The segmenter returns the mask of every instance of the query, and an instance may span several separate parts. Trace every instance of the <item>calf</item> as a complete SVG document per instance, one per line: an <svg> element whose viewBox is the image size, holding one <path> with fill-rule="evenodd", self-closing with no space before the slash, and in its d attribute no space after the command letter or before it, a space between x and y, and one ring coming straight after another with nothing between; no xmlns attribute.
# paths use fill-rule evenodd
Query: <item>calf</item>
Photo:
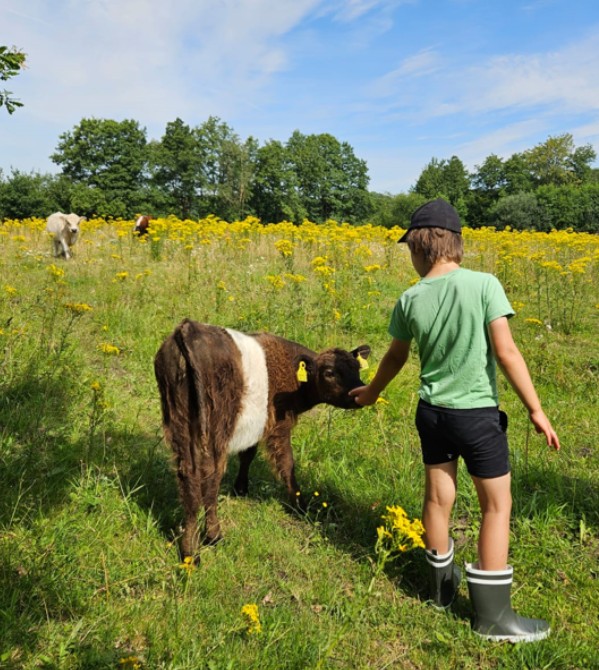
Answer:
<svg viewBox="0 0 599 670"><path fill-rule="evenodd" d="M147 234L149 225L152 218L151 216L142 215L137 218L133 231L141 237Z"/></svg>
<svg viewBox="0 0 599 670"><path fill-rule="evenodd" d="M238 454L240 465L234 488L239 495L248 492L248 472L259 442L265 442L267 454L273 468L285 484L293 505L299 505L300 490L296 482L290 436L299 415L322 402L345 409L355 409L359 407L348 394L351 389L362 385L359 374L361 363L370 355L370 348L364 345L349 352L336 348L317 353L299 344L269 333L247 334L185 319L162 344L155 358L155 372L160 392L164 433L176 459L179 490L184 511L184 528L181 545L182 556L193 556L197 550L199 531L197 516L201 505L205 511L206 541L214 544L221 536L217 513L217 496L229 454Z"/></svg>
<svg viewBox="0 0 599 670"><path fill-rule="evenodd" d="M70 248L74 245L78 238L80 224L87 218L73 213L67 214L60 212L56 212L49 216L47 220L46 230L53 235L54 257L64 256L67 261L71 256Z"/></svg>

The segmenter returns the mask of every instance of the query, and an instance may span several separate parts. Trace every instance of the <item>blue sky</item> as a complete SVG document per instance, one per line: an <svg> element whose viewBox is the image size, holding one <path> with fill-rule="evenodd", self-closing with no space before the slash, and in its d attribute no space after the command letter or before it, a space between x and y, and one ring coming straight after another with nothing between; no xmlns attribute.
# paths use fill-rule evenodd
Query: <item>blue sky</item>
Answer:
<svg viewBox="0 0 599 670"><path fill-rule="evenodd" d="M72 130L83 118L135 119L146 129L148 139L160 139L167 123L178 117L191 126L201 125L211 114L226 122L243 140L252 135L262 142L273 139L285 142L296 129L305 134L329 133L351 145L357 156L367 162L372 190L392 193L407 192L432 158L447 159L456 154L471 171L492 153L504 158L543 142L549 137L571 132L576 145L591 144L599 154L599 1L591 0L170 0L0 0L0 44L16 45L28 53L27 69L14 79L1 83L26 105L10 116L0 108L0 170L57 172L50 158L62 133Z"/></svg>

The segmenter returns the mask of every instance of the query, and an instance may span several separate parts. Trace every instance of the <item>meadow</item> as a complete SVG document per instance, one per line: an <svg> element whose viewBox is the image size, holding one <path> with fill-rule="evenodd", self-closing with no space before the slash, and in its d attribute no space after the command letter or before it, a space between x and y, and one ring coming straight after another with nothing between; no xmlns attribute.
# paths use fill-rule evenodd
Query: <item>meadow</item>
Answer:
<svg viewBox="0 0 599 670"><path fill-rule="evenodd" d="M401 506L411 520L420 517L423 475L414 417L419 372L415 354L376 406L352 412L320 406L302 417L293 435L298 480L310 502L305 516L288 508L285 491L261 457L253 465L248 498L235 498L230 491L237 464L230 463L218 503L225 541L202 550L199 567L181 561L176 544L181 516L171 458L163 439L153 357L161 342L184 317L247 331L268 330L314 348L372 346L366 381L387 348L389 314L399 294L417 280L405 245L396 244L402 230L340 224L264 225L253 219L228 223L212 217L201 221L157 220L143 240L132 234L133 221L86 221L70 262L54 258L43 220L4 221L0 228L0 668L183 670L356 668L599 669L599 456L596 445L599 432L599 237L570 231L543 233L465 229L465 267L498 275L517 313L511 324L546 410L561 438L562 452L551 452L530 427L525 410L500 374L501 407L508 412L514 500L510 562L514 565L513 607L519 614L547 618L553 634L544 642L519 645L485 643L472 634L465 580L452 612L439 613L426 604L426 568L421 548L386 557L375 549L387 507ZM466 470L460 469L459 496L452 522L458 564L474 560L480 514Z"/></svg>

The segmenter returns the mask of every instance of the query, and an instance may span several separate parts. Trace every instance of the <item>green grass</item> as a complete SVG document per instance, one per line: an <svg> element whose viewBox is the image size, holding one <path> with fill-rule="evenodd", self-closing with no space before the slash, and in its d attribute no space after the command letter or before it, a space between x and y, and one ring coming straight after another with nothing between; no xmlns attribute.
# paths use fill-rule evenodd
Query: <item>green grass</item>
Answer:
<svg viewBox="0 0 599 670"><path fill-rule="evenodd" d="M301 418L293 436L298 479L310 502L308 516L299 516L287 507L285 491L261 458L252 466L250 495L242 500L229 495L236 468L232 461L222 488L218 508L226 540L202 551L199 569L182 568L176 545L181 514L170 455L162 437L152 357L163 339L183 317L245 329L267 329L319 349L336 344L348 348L367 342L373 347L373 368L387 345L386 325L392 304L414 277L404 250L389 242L299 242L291 260L276 252L273 237L244 232L247 244L221 239L186 250L184 243L167 239L143 245L128 236L117 237L116 226L99 225L84 232L72 262L52 260L48 241L31 226L7 228L0 255L0 665L1 669L64 669L139 668L157 669L298 668L583 669L599 667L598 517L599 505L597 307L588 297L578 303L577 323L549 331L515 317L513 327L546 408L564 444L561 454L551 453L533 432L515 395L501 379L502 405L510 415L514 505L510 561L516 570L512 604L520 614L548 618L553 634L540 644L518 645L485 643L470 633L470 607L464 582L452 614L441 614L426 605L426 571L422 551L409 552L377 574L374 546L385 505L401 505L411 517L420 516L423 476L417 435L413 424L418 372L414 358L384 395L388 402L356 413L320 407ZM452 522L458 562L473 561L480 518L475 493L464 469L459 470L459 497ZM311 270L310 259L328 252L338 268L334 293ZM258 604L262 633L250 634L240 608L247 603ZM264 276L302 273L307 281L276 289ZM524 301L535 287L513 280L509 298ZM599 280L595 263L585 274L596 297ZM380 263L383 269L373 275L362 272L365 263ZM366 243L373 255L364 261L359 252ZM117 347L120 353L102 353L102 343ZM64 306L86 303L89 311Z"/></svg>

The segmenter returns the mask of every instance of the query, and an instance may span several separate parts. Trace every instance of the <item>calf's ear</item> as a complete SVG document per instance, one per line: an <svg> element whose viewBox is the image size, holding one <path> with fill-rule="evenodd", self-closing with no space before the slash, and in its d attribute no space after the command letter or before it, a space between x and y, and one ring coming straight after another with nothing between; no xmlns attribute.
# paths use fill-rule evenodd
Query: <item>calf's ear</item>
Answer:
<svg viewBox="0 0 599 670"><path fill-rule="evenodd" d="M357 347L350 352L355 358L360 358L367 359L372 351L369 345L364 344Z"/></svg>
<svg viewBox="0 0 599 670"><path fill-rule="evenodd" d="M372 351L368 345L361 345L350 352L357 360L360 366L360 369L363 370L368 368L367 359Z"/></svg>
<svg viewBox="0 0 599 670"><path fill-rule="evenodd" d="M301 383L306 383L315 371L315 366L314 359L307 355L303 354L298 356L294 360L294 366L296 373L296 378Z"/></svg>

